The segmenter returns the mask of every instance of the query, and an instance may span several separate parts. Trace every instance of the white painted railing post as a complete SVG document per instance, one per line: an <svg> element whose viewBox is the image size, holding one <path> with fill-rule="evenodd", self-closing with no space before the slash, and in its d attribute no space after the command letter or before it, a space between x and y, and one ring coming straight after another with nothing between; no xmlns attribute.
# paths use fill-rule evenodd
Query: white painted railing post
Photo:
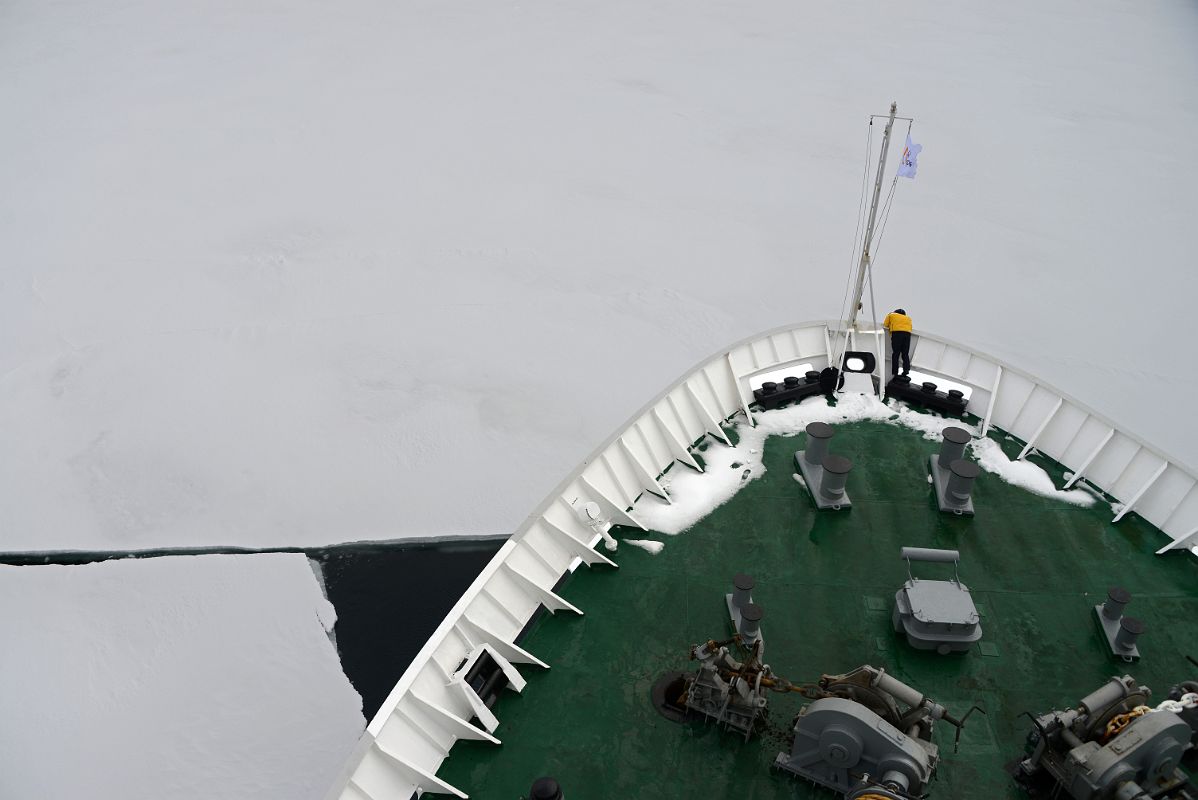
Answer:
<svg viewBox="0 0 1198 800"><path fill-rule="evenodd" d="M1001 366L997 366L995 379L992 386L987 408L982 425L981 434L984 438L988 432L992 416L995 406L1001 382L1003 370Z"/></svg>
<svg viewBox="0 0 1198 800"><path fill-rule="evenodd" d="M1020 453L1017 460L1023 460L1033 448L1036 441L1043 432L1063 404L1063 398L1058 398L1054 406L1028 440L1025 446Z"/></svg>

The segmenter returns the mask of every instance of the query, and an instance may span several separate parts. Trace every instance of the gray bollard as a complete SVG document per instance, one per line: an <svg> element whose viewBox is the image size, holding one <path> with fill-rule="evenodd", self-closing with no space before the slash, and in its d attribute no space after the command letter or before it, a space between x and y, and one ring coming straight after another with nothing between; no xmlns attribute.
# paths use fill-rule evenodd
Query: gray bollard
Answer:
<svg viewBox="0 0 1198 800"><path fill-rule="evenodd" d="M1127 590L1121 587L1113 587L1108 590L1108 596L1102 607L1102 615L1106 618L1112 621L1118 621L1123 615L1125 606L1129 603L1132 598L1131 593Z"/></svg>
<svg viewBox="0 0 1198 800"><path fill-rule="evenodd" d="M734 586L734 591L732 595L732 605L733 609L739 611L752 602L751 592L755 584L754 579L748 575L743 573L739 573L734 576L733 582Z"/></svg>
<svg viewBox="0 0 1198 800"><path fill-rule="evenodd" d="M823 472L820 487L820 494L829 501L836 502L844 497L847 476L852 466L852 461L846 457L833 454L823 456L822 465Z"/></svg>
<svg viewBox="0 0 1198 800"><path fill-rule="evenodd" d="M1139 637L1145 630L1145 624L1140 619L1129 617L1124 617L1120 620L1118 632L1115 637L1115 645L1117 649L1126 652L1132 651Z"/></svg>
<svg viewBox="0 0 1198 800"><path fill-rule="evenodd" d="M958 459L951 462L949 466L950 473L946 489L946 501L950 506L959 507L964 507L970 500L973 482L977 478L981 471L977 464L963 459Z"/></svg>
<svg viewBox="0 0 1198 800"><path fill-rule="evenodd" d="M752 642L759 638L760 627L760 623L764 615L764 610L759 605L752 603L748 603L741 610L740 624L738 628L738 632L746 642Z"/></svg>
<svg viewBox="0 0 1198 800"><path fill-rule="evenodd" d="M529 793L529 800L563 800L564 796L560 786L556 780L550 777L543 777L537 779L532 786Z"/></svg>
<svg viewBox="0 0 1198 800"><path fill-rule="evenodd" d="M830 425L820 422L812 422L806 426L807 442L804 458L809 464L819 467L828 451L829 441L835 432Z"/></svg>
<svg viewBox="0 0 1198 800"><path fill-rule="evenodd" d="M938 464L945 469L949 469L953 461L963 458L965 447L971 439L969 432L959 427L950 426L943 429L943 440L938 459Z"/></svg>

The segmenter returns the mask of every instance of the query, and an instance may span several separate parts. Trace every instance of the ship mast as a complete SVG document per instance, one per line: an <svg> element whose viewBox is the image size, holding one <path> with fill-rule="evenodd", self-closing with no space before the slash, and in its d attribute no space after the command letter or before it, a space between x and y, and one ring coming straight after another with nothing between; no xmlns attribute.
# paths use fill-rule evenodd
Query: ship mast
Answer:
<svg viewBox="0 0 1198 800"><path fill-rule="evenodd" d="M883 137L876 175L872 201L865 233L861 257L857 271L857 276L845 334L846 338L845 349L847 350L848 330L855 330L862 302L864 289L870 267L870 252L875 226L891 134L897 111L897 102L892 102Z"/></svg>

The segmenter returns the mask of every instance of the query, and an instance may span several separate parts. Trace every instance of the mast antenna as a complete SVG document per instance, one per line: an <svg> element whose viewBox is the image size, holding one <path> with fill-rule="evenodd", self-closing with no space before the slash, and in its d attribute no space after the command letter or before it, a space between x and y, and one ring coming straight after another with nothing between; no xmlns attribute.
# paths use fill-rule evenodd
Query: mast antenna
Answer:
<svg viewBox="0 0 1198 800"><path fill-rule="evenodd" d="M889 147L890 138L897 111L897 102L892 102L884 132L872 200L864 237L862 253L857 270L856 281L845 336L845 347L847 351L847 342L848 330L855 330L862 302L865 284L869 273L871 260L870 254Z"/></svg>

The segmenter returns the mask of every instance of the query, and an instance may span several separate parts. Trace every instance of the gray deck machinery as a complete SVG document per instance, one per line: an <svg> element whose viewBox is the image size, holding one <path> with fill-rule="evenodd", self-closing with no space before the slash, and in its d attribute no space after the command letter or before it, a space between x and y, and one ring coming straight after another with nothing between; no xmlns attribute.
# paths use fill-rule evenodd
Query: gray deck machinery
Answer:
<svg viewBox="0 0 1198 800"><path fill-rule="evenodd" d="M793 724L794 737L790 752L778 754L774 766L836 791L853 800L905 800L924 796L939 760L938 748L932 741L933 726L938 720L954 726L958 736L974 706L958 721L944 707L876 667L865 665L843 675L822 676L815 692L803 692L804 696L817 698L802 707Z"/></svg>
<svg viewBox="0 0 1198 800"><path fill-rule="evenodd" d="M923 797L939 761L938 746L932 742L933 725L939 720L956 727L958 737L968 715L958 721L945 708L879 668L866 665L842 675L824 675L816 684L796 684L778 676L761 660L762 640L753 641L743 661L733 656L729 646L742 650L743 638L740 634L726 641L711 641L691 647L691 658L699 662L698 672L673 679L664 698L675 710L703 716L743 735L746 740L765 724L768 692L796 692L813 701L803 706L794 720L791 751L778 754L773 766L836 791L851 800L906 800ZM672 719L683 719L659 708Z"/></svg>
<svg viewBox="0 0 1198 800"><path fill-rule="evenodd" d="M1181 757L1198 742L1198 683L1188 681L1172 688L1168 699L1155 706L1147 705L1152 692L1126 675L1114 678L1081 700L1077 707L1033 717L1033 729L1028 736L1026 757L1013 765L1013 776L1034 797L1094 800L1198 800L1198 791L1178 767Z"/></svg>

